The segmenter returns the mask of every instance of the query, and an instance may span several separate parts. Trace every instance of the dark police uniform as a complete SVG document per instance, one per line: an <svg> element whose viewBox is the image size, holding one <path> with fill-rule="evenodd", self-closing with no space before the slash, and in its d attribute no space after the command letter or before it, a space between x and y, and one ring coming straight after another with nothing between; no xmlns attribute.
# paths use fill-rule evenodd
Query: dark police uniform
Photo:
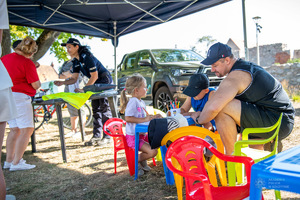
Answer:
<svg viewBox="0 0 300 200"><path fill-rule="evenodd" d="M91 77L91 72L98 72L98 78L94 84L94 85L101 84L111 84L112 82L112 78L108 70L102 65L100 61L91 54L91 55L85 54L87 53L82 53L79 60L75 58L72 60L73 64L72 74L73 73L79 73L80 71L86 76L89 78ZM92 100L93 122L93 137L96 138L102 138L102 134L103 124L110 118L112 118L112 115L107 98L102 98L100 99ZM103 134L103 138L108 138L111 136L109 136L104 133Z"/></svg>

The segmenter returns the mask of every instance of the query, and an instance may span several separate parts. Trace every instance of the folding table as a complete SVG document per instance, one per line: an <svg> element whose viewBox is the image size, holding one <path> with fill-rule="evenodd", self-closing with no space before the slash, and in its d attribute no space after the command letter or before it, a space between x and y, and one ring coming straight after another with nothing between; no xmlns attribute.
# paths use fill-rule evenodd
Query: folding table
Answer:
<svg viewBox="0 0 300 200"><path fill-rule="evenodd" d="M300 145L287 150L257 163L252 166L251 172L250 195L250 200L261 200L262 188L279 190L283 190L298 193L300 193Z"/></svg>
<svg viewBox="0 0 300 200"><path fill-rule="evenodd" d="M64 129L63 125L62 114L61 105L67 102L62 99L54 99L45 101L37 102L33 102L32 105L55 105L57 116L59 131L61 146L63 161L67 162L66 152L66 148L64 134ZM93 94L89 99L89 100L93 100L107 97L111 109L112 115L113 117L117 117L117 109L114 96L115 98L117 95L117 91L113 90L108 90L106 91L101 93ZM36 146L35 131L34 131L31 137L32 151L33 153L36 152ZM81 116L80 109L78 110L79 116L79 123L80 129L82 136L82 140L84 140L84 137L83 128Z"/></svg>

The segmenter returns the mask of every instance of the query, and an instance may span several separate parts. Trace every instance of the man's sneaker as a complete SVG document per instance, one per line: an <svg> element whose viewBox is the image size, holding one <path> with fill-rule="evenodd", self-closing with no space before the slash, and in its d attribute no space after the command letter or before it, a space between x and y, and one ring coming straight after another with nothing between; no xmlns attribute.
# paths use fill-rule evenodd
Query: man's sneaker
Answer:
<svg viewBox="0 0 300 200"><path fill-rule="evenodd" d="M19 163L15 165L13 164L11 164L11 166L9 170L9 171L13 171L26 170L32 169L36 167L35 165L27 164L24 162L19 162Z"/></svg>
<svg viewBox="0 0 300 200"><path fill-rule="evenodd" d="M86 147L87 146L94 146L99 144L101 140L102 139L98 138L92 137L90 141L84 143Z"/></svg>
<svg viewBox="0 0 300 200"><path fill-rule="evenodd" d="M147 172L148 172L152 169L147 165L147 161L145 160L141 162L140 161L142 169Z"/></svg>
<svg viewBox="0 0 300 200"><path fill-rule="evenodd" d="M99 146L103 146L108 144L112 142L112 139L107 137L103 138L102 138L100 142L99 141L97 145Z"/></svg>
<svg viewBox="0 0 300 200"><path fill-rule="evenodd" d="M69 133L65 134L65 138L71 137L76 134L74 131L70 131Z"/></svg>
<svg viewBox="0 0 300 200"><path fill-rule="evenodd" d="M8 162L4 161L3 169L9 169L11 166L12 162ZM26 163L26 159L25 161L22 157L19 162L19 163L22 162Z"/></svg>

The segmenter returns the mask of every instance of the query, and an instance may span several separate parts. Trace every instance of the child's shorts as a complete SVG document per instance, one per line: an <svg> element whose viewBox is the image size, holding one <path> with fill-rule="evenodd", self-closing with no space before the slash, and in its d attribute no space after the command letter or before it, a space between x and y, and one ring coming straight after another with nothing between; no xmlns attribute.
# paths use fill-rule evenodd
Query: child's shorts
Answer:
<svg viewBox="0 0 300 200"><path fill-rule="evenodd" d="M127 145L131 148L135 149L135 136L133 135L126 135L125 138L126 136ZM149 143L148 138L148 136L146 135L142 134L140 135L139 136L139 150L140 150L142 146L145 142L148 143Z"/></svg>

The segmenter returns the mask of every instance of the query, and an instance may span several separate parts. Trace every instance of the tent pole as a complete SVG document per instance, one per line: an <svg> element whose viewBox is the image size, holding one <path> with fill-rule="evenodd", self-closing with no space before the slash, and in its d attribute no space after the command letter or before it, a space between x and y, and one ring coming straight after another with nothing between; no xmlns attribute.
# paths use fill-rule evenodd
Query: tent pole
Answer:
<svg viewBox="0 0 300 200"><path fill-rule="evenodd" d="M117 38L117 25L116 27L117 22L115 21L113 22L114 26L114 39L113 37L114 41L114 67L115 81L116 89L118 92L118 74L117 67L116 58L116 54ZM116 104L118 109L118 96L120 95L113 97L114 104L115 106ZM117 116L119 119L120 117L118 110L117 108Z"/></svg>
<svg viewBox="0 0 300 200"><path fill-rule="evenodd" d="M115 80L115 84L118 85L117 69L116 58L116 51L117 37L117 33L116 35L117 30L115 29L117 29L116 24L117 22L115 21L113 22L114 26L113 29L114 27L114 64Z"/></svg>
<svg viewBox="0 0 300 200"><path fill-rule="evenodd" d="M247 36L246 21L246 17L245 4L245 0L242 0L242 4L243 24L244 40L245 57L245 60L248 61L249 61L249 55L247 43Z"/></svg>

